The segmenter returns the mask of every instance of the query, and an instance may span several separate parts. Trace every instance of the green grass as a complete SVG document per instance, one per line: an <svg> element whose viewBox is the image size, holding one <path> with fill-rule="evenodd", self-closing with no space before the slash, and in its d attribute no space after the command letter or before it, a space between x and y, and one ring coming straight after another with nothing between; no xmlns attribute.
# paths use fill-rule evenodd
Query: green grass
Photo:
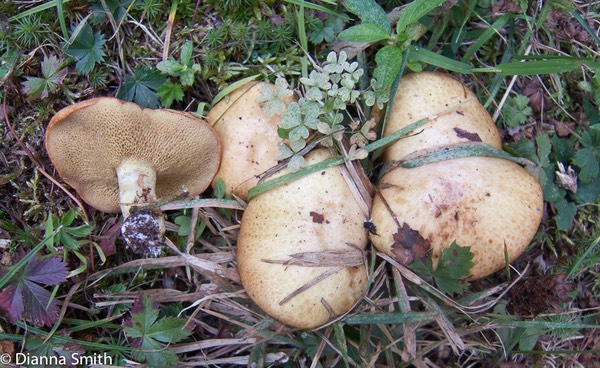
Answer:
<svg viewBox="0 0 600 368"><path fill-rule="evenodd" d="M347 8L335 1L231 1L109 0L82 2L52 0L43 2L3 2L0 6L4 26L0 28L0 175L0 250L2 254L0 304L6 305L6 287L23 275L36 275L26 266L33 257L59 258L72 272L58 287L45 287L60 310L51 324L37 325L26 314L12 322L1 307L1 348L41 356L68 354L73 348L88 355L108 353L118 366L129 360L153 362L154 366L182 364L232 366L243 364L322 367L389 366L424 366L426 360L439 366L480 366L512 362L535 367L550 361L557 366L593 366L599 362L598 329L600 203L599 199L600 119L600 8L593 2L572 0L536 1L459 0L434 7L423 1L348 1ZM222 188L207 192L200 198L164 204L170 244L160 259L140 259L127 250L118 235L118 216L101 213L75 200L56 185L62 182L44 150L44 130L50 118L64 106L96 96L118 96L149 105L202 113L247 81L285 79L299 94L309 92L302 80L323 66L331 50L342 49L365 71L354 88L376 94L398 84L398 73L438 70L451 73L473 90L501 129L505 151L521 162L534 163L544 178L545 217L527 252L508 269L472 283L466 291L452 298L429 279L368 247L369 289L353 311L334 323L312 332L288 328L265 314L246 296L235 265L235 246L244 204L223 196ZM339 111L344 121L331 124L329 133L311 128L317 140L307 140L308 147L330 140L339 125L348 138L357 131L348 124L355 118L363 124L383 110L377 138L361 147L370 155L359 162L374 181L381 167L381 149L407 132L380 137L389 103L379 110L360 97L345 109L322 106L324 119ZM530 277L562 275L560 285L575 284L571 291L548 289L549 308L536 316L512 314L520 285ZM187 333L172 334L178 343L168 344L168 336L138 338L131 320L151 316L147 329L186 323ZM251 197L307 174L344 162L342 154L328 161L264 182L253 189ZM579 177L576 194L554 183L559 162L571 167ZM174 62L177 68L195 68L193 72L161 73L158 64ZM381 11L361 19L360 6L381 6ZM140 353L136 341L157 349L159 353ZM362 22L363 26L346 32L341 41L336 35ZM145 294L157 305L139 305ZM163 92L178 84L178 96ZM352 36L372 42L350 43ZM383 84L370 84L373 77Z"/></svg>

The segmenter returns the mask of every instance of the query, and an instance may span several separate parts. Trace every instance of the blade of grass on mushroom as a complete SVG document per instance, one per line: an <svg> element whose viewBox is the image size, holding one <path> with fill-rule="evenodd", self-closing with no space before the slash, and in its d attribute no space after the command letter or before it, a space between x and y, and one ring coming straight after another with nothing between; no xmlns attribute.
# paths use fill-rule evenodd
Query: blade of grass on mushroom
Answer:
<svg viewBox="0 0 600 368"><path fill-rule="evenodd" d="M337 156L303 168L293 173L288 173L276 178L259 184L249 190L248 195L248 199L250 200L258 195L281 185L291 182L309 174L335 166L344 162L343 156ZM455 105L440 113L417 121L389 135L367 145L362 148L368 152L372 152L388 145L405 136L424 125L428 122L434 120L440 116L454 111L459 107L471 101L467 100Z"/></svg>
<svg viewBox="0 0 600 368"><path fill-rule="evenodd" d="M541 168L531 161L521 157L515 157L500 149L484 143L478 142L474 143L464 143L446 146L435 150L424 152L417 152L403 160L400 164L403 168L413 168L427 164L460 158L477 156L490 157L496 157L512 161L522 166L533 175L534 175L542 185L545 180L545 175Z"/></svg>
<svg viewBox="0 0 600 368"><path fill-rule="evenodd" d="M240 209L245 209L238 201L234 200L207 198L203 199L197 199L178 201L165 204L159 207L161 211L181 209L192 208L200 208L213 207L217 208Z"/></svg>
<svg viewBox="0 0 600 368"><path fill-rule="evenodd" d="M211 104L211 106L215 106L220 100L229 94L236 89L245 84L249 82L254 80L260 76L260 74L255 74L257 75L250 76L237 81L229 85L225 88L220 91L214 98Z"/></svg>

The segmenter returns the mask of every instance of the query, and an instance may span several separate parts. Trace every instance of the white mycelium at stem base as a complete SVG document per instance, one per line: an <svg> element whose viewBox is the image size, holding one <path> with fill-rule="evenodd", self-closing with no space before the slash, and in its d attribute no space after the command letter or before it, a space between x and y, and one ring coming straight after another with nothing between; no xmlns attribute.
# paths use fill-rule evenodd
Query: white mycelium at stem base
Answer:
<svg viewBox="0 0 600 368"><path fill-rule="evenodd" d="M119 193L119 201L122 213L125 219L129 216L132 205L136 203L151 203L156 201L156 195L155 191L156 183L156 173L154 169L147 164L138 160L129 159L124 161L117 167L116 171L118 179Z"/></svg>

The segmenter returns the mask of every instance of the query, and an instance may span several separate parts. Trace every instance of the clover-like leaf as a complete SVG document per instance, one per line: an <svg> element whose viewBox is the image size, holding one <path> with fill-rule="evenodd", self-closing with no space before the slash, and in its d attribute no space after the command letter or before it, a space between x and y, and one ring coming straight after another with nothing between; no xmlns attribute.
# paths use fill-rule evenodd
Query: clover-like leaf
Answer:
<svg viewBox="0 0 600 368"><path fill-rule="evenodd" d="M260 97L256 100L260 103L264 103L263 109L268 116L279 115L284 115L287 105L282 99L293 95L293 91L289 89L289 84L284 78L278 77L275 82L275 89L271 88L271 86L265 83L260 84Z"/></svg>
<svg viewBox="0 0 600 368"><path fill-rule="evenodd" d="M296 102L293 102L288 105L288 108L285 113L280 123L280 127L284 129L292 129L302 124L302 114L300 109L300 105Z"/></svg>

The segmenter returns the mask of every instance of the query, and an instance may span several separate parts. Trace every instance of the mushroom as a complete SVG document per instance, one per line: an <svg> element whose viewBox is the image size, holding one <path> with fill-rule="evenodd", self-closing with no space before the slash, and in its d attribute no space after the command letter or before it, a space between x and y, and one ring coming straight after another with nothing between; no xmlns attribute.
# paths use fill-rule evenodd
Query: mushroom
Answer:
<svg viewBox="0 0 600 368"><path fill-rule="evenodd" d="M511 161L493 157L466 157L428 164L411 169L397 167L386 173L378 182L379 193L374 198L371 216L377 233L370 236L375 247L404 264L409 264L416 259L431 256L435 267L442 250L455 242L460 246L470 247L474 257L469 279L482 278L505 267L505 249L510 262L516 259L530 243L541 221L543 210L542 190L537 180L522 167ZM475 99L475 95L460 83L447 75L431 72L406 75L401 79L385 131L387 135L419 119L442 114L423 126L418 134L398 141L386 149L384 156L385 161L399 161L425 152L464 145L473 141L486 143L497 148L501 147L498 130L484 107Z"/></svg>
<svg viewBox="0 0 600 368"><path fill-rule="evenodd" d="M259 175L277 164L277 158L280 152L277 143L280 139L278 135L278 125L281 121L281 116L277 115L269 116L264 110L259 102L264 88L275 90L275 85L264 82L252 82L243 85L234 91L225 99L216 104L208 113L207 120L216 130L220 138L223 149L222 160L216 178L221 178L225 183L227 191L232 193L246 201L248 196L248 190L257 184ZM283 101L288 104L296 99L292 96L284 97Z"/></svg>
<svg viewBox="0 0 600 368"><path fill-rule="evenodd" d="M436 72L421 72L406 75L401 78L392 103L383 135L388 135L407 126L421 119L439 116L423 125L416 134L397 141L387 148L383 157L384 161L397 160L413 152L461 142L482 142L501 149L501 140L498 130L489 114L476 98L475 94L457 80L448 75Z"/></svg>
<svg viewBox="0 0 600 368"><path fill-rule="evenodd" d="M485 157L468 157L428 164L410 169L399 167L384 175L378 183L379 195L375 197L372 212L372 223L376 226L377 235L371 235L371 240L377 249L395 258L402 263L409 264L417 258L431 257L435 268L441 251L455 242L460 246L469 246L474 257L469 279L479 279L505 267L505 248L510 263L523 253L537 231L543 212L542 191L536 179L516 163L501 158Z"/></svg>
<svg viewBox="0 0 600 368"><path fill-rule="evenodd" d="M167 109L155 110L142 108L135 104L108 97L101 97L80 102L62 109L52 118L47 128L45 139L46 149L59 175L91 206L101 211L113 213L121 210L125 219L129 217L132 205L155 202L157 198L168 198L186 192L193 196L203 192L210 184L218 168L220 159L220 146L216 133L205 121L190 114ZM158 226L162 235L164 228L162 215L147 219L142 216L135 219L137 225L148 222L153 228ZM142 234L142 244L146 238Z"/></svg>
<svg viewBox="0 0 600 368"><path fill-rule="evenodd" d="M363 296L367 283L367 273L363 253L368 241L367 233L363 226L366 216L345 180L339 167L332 167L322 171L313 173L258 195L250 201L243 215L237 243L237 264L241 279L247 293L254 302L268 314L286 325L307 329L316 328L349 311ZM316 149L305 156L307 166L331 157L328 149ZM285 174L286 169L276 175Z"/></svg>

